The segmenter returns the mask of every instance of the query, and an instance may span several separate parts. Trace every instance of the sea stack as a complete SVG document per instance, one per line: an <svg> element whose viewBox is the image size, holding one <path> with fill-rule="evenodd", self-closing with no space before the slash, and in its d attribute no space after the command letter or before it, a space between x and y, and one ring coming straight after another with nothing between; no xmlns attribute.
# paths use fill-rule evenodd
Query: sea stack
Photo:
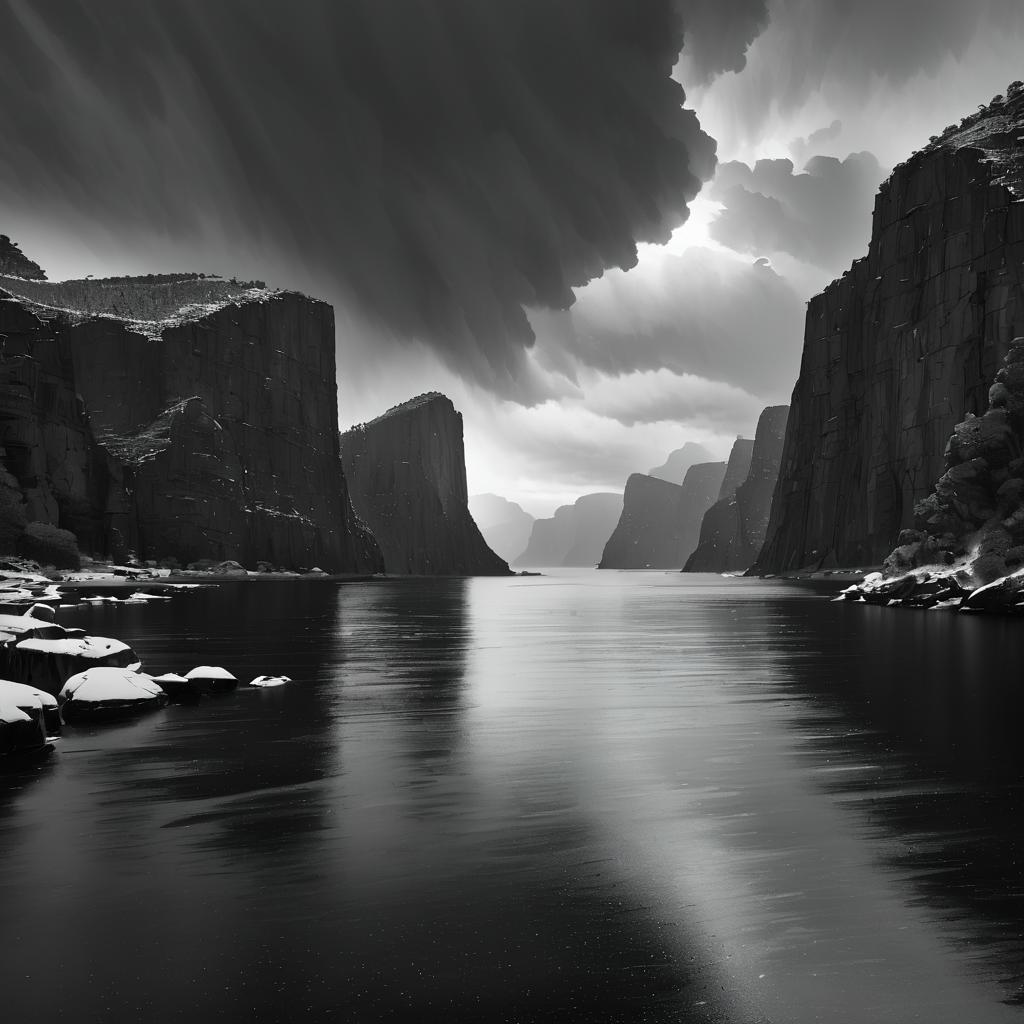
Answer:
<svg viewBox="0 0 1024 1024"><path fill-rule="evenodd" d="M488 547L469 511L464 452L462 416L446 396L432 391L395 407L370 422L353 427L341 436L342 461L354 509L370 528L382 550L385 572L397 574L438 575L502 575L510 573L507 563Z"/></svg>
<svg viewBox="0 0 1024 1024"><path fill-rule="evenodd" d="M782 461L765 544L754 570L763 573L810 567L878 565L890 553L902 529L914 527L914 509L946 471L945 448L954 426L968 414L980 416L988 406L989 389L1013 338L1024 334L1024 114L1024 92L1016 83L1006 95L947 129L895 171L882 186L875 203L872 235L867 255L809 304L801 369L793 395Z"/></svg>
<svg viewBox="0 0 1024 1024"><path fill-rule="evenodd" d="M788 415L788 406L767 407L759 417L754 442L737 440L736 445L748 445L746 459L747 469L744 480L730 490L728 486L730 473L723 485L723 495L706 513L701 524L699 544L687 561L684 572L734 572L747 569L754 563L765 539L771 507L772 498L778 475ZM730 457L730 471L734 460Z"/></svg>
<svg viewBox="0 0 1024 1024"><path fill-rule="evenodd" d="M100 556L189 562L235 560L252 568L259 560L288 568L322 567L337 572L371 572L381 560L373 539L353 515L342 474L337 436L337 397L333 309L301 294L193 274L56 282L0 276L0 334L6 339L0 378L1 538L34 523L70 530L85 550Z"/></svg>
<svg viewBox="0 0 1024 1024"><path fill-rule="evenodd" d="M680 486L635 473L628 479L622 514L604 549L599 569L680 569L697 542L701 519L719 494L727 468L726 463L698 463L688 469Z"/></svg>

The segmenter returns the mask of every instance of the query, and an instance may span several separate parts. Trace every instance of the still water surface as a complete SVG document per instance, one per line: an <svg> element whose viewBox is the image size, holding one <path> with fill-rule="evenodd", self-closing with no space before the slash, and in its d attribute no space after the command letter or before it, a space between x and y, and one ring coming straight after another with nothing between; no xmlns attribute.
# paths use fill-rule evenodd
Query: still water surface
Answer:
<svg viewBox="0 0 1024 1024"><path fill-rule="evenodd" d="M1024 970L1024 627L1018 622L840 604L794 584L675 574L584 572L534 578L380 582L227 584L149 605L64 610L61 621L131 641L153 672L222 663L242 678L283 671L296 682L272 691L245 689L114 726L68 729L58 753L44 764L0 776L0 988L4 1021L572 1021L981 1022L1023 1019Z"/></svg>

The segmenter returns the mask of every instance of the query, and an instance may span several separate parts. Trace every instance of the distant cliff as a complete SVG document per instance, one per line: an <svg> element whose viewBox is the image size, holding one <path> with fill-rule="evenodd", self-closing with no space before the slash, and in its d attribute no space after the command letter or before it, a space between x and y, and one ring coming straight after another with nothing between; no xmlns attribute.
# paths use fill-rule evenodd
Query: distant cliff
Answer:
<svg viewBox="0 0 1024 1024"><path fill-rule="evenodd" d="M1024 150L1024 92L1015 86L1010 95L951 127L895 171L878 193L868 254L809 304L800 376L794 390L780 472L766 541L754 571L771 572L808 566L863 566L882 563L903 528L912 527L914 508L946 470L944 455L947 439L964 415L985 412L989 388L1013 337L1024 334Z"/></svg>
<svg viewBox="0 0 1024 1024"><path fill-rule="evenodd" d="M487 546L468 509L462 418L446 396L429 392L398 406L369 423L354 427L341 436L342 461L354 508L370 528L383 553L386 573L429 575L508 575L508 565Z"/></svg>
<svg viewBox="0 0 1024 1024"><path fill-rule="evenodd" d="M601 557L604 544L614 527L622 511L623 497L616 493L600 492L582 496L572 505L558 507L552 518L535 520L527 547L515 561L515 565L527 567L595 567Z"/></svg>
<svg viewBox="0 0 1024 1024"><path fill-rule="evenodd" d="M122 559L131 552L145 560L235 560L252 567L260 560L288 568L317 566L332 571L374 571L381 559L372 538L351 512L341 471L336 429L337 413L333 312L330 306L298 294L192 275L163 275L159 277L55 283L0 277L0 335L5 339L0 371L0 506L0 536L18 528L14 520L45 522L73 531L85 552ZM23 504L10 512L15 489Z"/></svg>
<svg viewBox="0 0 1024 1024"><path fill-rule="evenodd" d="M512 563L526 548L535 518L523 510L520 505L495 494L470 495L469 508L472 516L489 547L505 561Z"/></svg>
<svg viewBox="0 0 1024 1024"><path fill-rule="evenodd" d="M703 446L694 442L686 442L683 447L672 451L662 465L649 470L647 475L679 485L685 477L686 473L691 466L712 461L712 454Z"/></svg>
<svg viewBox="0 0 1024 1024"><path fill-rule="evenodd" d="M699 544L686 562L685 572L726 572L747 569L754 563L764 542L781 459L789 407L777 406L764 409L760 417L753 442L738 439L733 450L734 457L739 444L745 447L747 471L742 482L721 497L706 513L701 524ZM722 490L727 492L730 475L728 471ZM730 471L734 463L730 457Z"/></svg>
<svg viewBox="0 0 1024 1024"><path fill-rule="evenodd" d="M754 441L741 437L737 437L732 446L724 475L718 496L719 499L731 497L748 476L754 451Z"/></svg>
<svg viewBox="0 0 1024 1024"><path fill-rule="evenodd" d="M600 569L630 569L659 568L680 569L697 542L702 517L717 497L726 472L726 463L703 463L689 467L681 486L640 474L632 474L627 481L621 517L606 544L599 565Z"/></svg>

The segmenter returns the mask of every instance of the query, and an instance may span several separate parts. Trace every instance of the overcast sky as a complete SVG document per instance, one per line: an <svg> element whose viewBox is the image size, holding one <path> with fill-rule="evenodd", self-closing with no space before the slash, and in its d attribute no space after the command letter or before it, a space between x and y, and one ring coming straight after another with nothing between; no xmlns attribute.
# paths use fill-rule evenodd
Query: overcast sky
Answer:
<svg viewBox="0 0 1024 1024"><path fill-rule="evenodd" d="M737 433L750 436L761 407L787 401L798 369L805 301L865 251L875 190L896 161L1024 75L1024 3L1013 0L506 0L52 0L0 0L0 226L55 278L190 269L259 278L325 298L336 308L342 427L364 420L426 389L444 390L464 413L470 490L499 492L541 515L587 491L620 490L628 473L653 466L690 439L724 456Z"/></svg>

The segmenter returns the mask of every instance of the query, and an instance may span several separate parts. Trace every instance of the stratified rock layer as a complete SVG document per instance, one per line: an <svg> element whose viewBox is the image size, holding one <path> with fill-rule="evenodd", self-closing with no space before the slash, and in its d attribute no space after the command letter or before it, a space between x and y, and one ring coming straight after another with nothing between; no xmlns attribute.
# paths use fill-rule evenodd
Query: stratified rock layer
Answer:
<svg viewBox="0 0 1024 1024"><path fill-rule="evenodd" d="M508 575L508 565L489 548L469 513L461 416L446 396L431 392L396 407L371 422L352 428L341 436L342 461L354 509L369 526L383 553L386 573L429 575Z"/></svg>
<svg viewBox="0 0 1024 1024"><path fill-rule="evenodd" d="M609 492L599 492L582 496L571 505L560 506L551 518L535 520L527 547L513 564L526 567L595 567L601 558L604 546L623 510L623 495Z"/></svg>
<svg viewBox="0 0 1024 1024"><path fill-rule="evenodd" d="M752 447L746 478L727 496L723 497L707 511L701 524L699 544L686 563L685 572L733 572L746 569L754 563L764 542L783 449L788 411L786 406L767 407L761 414Z"/></svg>
<svg viewBox="0 0 1024 1024"><path fill-rule="evenodd" d="M697 541L702 518L719 493L726 473L726 463L702 463L689 467L680 486L648 476L633 473L627 482L622 514L605 547L598 568L605 569L681 568Z"/></svg>
<svg viewBox="0 0 1024 1024"><path fill-rule="evenodd" d="M1019 202L1024 94L1016 93L1012 99L970 116L896 170L877 195L869 254L809 304L800 377L794 390L780 475L774 498L768 537L754 571L773 572L810 566L879 564L892 548L901 529L912 526L913 509L943 473L945 441L964 414L984 411L989 387L1012 338L1024 332L1024 203Z"/></svg>
<svg viewBox="0 0 1024 1024"><path fill-rule="evenodd" d="M298 294L242 289L234 299L182 310L181 315L154 324L58 310L15 295L16 283L4 278L0 284L0 333L6 340L0 371L0 458L8 475L0 475L7 504L10 478L14 478L24 504L9 515L71 529L86 552L123 559L131 551L141 559L236 560L252 567L260 560L284 567L363 572L379 567L380 553L348 503L338 447L333 311L330 306Z"/></svg>

